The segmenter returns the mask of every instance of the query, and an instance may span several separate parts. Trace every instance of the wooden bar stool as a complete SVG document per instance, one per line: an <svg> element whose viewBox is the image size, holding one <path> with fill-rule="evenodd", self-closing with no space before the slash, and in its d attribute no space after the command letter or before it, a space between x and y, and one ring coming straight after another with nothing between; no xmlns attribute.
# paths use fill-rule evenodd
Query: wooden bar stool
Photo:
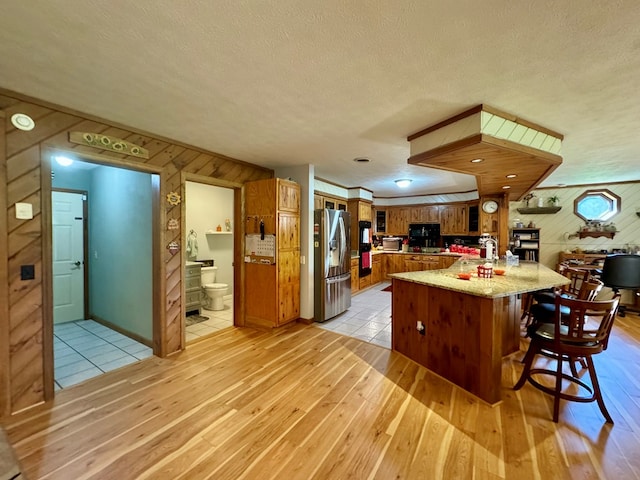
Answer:
<svg viewBox="0 0 640 480"><path fill-rule="evenodd" d="M606 350L609 337L619 302L618 296L611 300L597 301L577 300L558 295L555 299L555 308L554 323L541 323L530 333L531 341L523 361L524 369L520 378L513 389L518 391L527 381L537 388L554 397L553 421L558 423L560 399L579 402L597 402L600 410L608 423L614 423L604 404L592 356ZM572 364L578 358L585 359L591 382L591 386L578 377L573 366L571 375L563 372L563 362L568 361ZM552 355L557 363L556 370L532 367L536 355ZM554 377L555 384L553 388L544 385L534 378L538 375ZM578 394L569 393L563 387L563 379L578 387ZM562 309L568 309L568 315L562 315ZM585 391L589 394L579 394Z"/></svg>

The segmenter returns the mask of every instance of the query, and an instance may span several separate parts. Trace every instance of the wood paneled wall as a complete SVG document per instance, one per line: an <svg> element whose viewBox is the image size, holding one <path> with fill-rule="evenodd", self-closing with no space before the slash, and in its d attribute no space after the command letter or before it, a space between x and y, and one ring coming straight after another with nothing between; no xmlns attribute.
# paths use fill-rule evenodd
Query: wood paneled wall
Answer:
<svg viewBox="0 0 640 480"><path fill-rule="evenodd" d="M71 151L86 155L94 161L160 174L160 216L154 234L162 247L158 253L160 269L163 304L157 311L164 312L162 325L154 325L154 350L163 356L181 349L183 338L181 317L182 267L182 254L171 255L165 247L172 241L183 242L181 230L167 231L165 222L174 217L182 226L181 205L171 207L165 200L166 192L175 191L184 194L183 174L215 178L238 185L248 181L273 177L270 170L141 132L61 107L55 106L0 89L0 118L4 125L0 137L0 222L7 227L0 235L0 322L0 417L43 402L50 392L45 393L47 364L47 330L50 315L46 310L50 303L47 279L50 254L51 243L44 235L48 230L47 194L50 190L50 161L45 153L55 150ZM68 142L68 131L100 133L123 139L148 149L150 154L147 160ZM36 127L28 133L14 128L9 119L16 112L26 113L36 121ZM32 203L34 216L31 220L15 219L16 202ZM20 280L20 265L35 264L36 279L25 281Z"/></svg>

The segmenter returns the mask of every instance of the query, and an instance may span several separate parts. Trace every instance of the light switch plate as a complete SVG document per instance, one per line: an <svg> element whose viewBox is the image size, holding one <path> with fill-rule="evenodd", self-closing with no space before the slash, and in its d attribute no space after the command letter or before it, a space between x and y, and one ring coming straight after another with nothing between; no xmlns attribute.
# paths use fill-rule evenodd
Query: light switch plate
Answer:
<svg viewBox="0 0 640 480"><path fill-rule="evenodd" d="M28 203L16 203L15 205L16 219L32 219L33 217L32 204Z"/></svg>

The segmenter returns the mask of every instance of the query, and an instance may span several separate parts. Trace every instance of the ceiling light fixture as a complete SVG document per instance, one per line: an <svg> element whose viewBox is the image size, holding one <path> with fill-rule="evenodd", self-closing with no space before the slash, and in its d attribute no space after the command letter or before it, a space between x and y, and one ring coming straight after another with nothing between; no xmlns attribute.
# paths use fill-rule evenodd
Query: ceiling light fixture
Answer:
<svg viewBox="0 0 640 480"><path fill-rule="evenodd" d="M25 131L30 131L35 127L35 123L33 119L29 116L25 114L21 113L16 113L11 116L11 122L15 128Z"/></svg>
<svg viewBox="0 0 640 480"><path fill-rule="evenodd" d="M484 161L485 160L481 158L477 158L472 160L471 159L471 163L479 163Z"/></svg>
<svg viewBox="0 0 640 480"><path fill-rule="evenodd" d="M505 176L507 177L506 178L510 179L515 178L518 176L515 174L509 174Z"/></svg>
<svg viewBox="0 0 640 480"><path fill-rule="evenodd" d="M411 184L412 180L410 179L398 179L396 180L395 181L396 185L401 188L405 188L409 186Z"/></svg>
<svg viewBox="0 0 640 480"><path fill-rule="evenodd" d="M62 166L70 166L72 163L73 165L73 160L67 157L63 156L56 156L55 159L58 164Z"/></svg>
<svg viewBox="0 0 640 480"><path fill-rule="evenodd" d="M502 186L502 189L509 189L512 187L509 185L504 185L506 186Z"/></svg>
<svg viewBox="0 0 640 480"><path fill-rule="evenodd" d="M353 159L354 162L361 163L366 163L370 162L370 159L365 157L357 157Z"/></svg>

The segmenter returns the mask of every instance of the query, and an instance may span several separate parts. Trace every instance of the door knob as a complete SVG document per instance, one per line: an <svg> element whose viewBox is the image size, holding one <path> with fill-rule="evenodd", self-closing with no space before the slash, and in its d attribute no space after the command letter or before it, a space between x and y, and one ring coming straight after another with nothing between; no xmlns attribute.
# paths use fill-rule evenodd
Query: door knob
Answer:
<svg viewBox="0 0 640 480"><path fill-rule="evenodd" d="M74 261L74 264L76 267L80 267L81 266L81 262L80 261L76 261L75 263Z"/></svg>

